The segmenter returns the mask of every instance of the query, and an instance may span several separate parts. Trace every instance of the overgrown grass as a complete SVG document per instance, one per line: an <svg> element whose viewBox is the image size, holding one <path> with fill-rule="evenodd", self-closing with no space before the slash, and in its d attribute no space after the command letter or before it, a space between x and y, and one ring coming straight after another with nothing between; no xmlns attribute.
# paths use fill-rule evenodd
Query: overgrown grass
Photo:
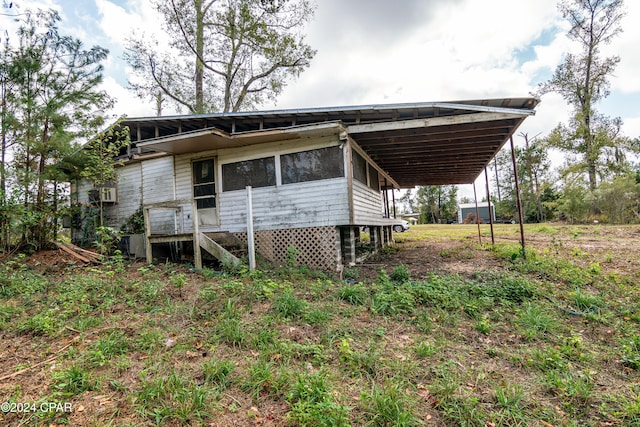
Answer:
<svg viewBox="0 0 640 427"><path fill-rule="evenodd" d="M438 273L417 275L404 263L389 264L371 281L353 269L346 281L297 266L293 250L287 267L276 271L195 272L181 265L128 265L119 258L99 267L67 269L51 274L19 257L0 264L0 332L3 336L2 375L26 371L0 382L0 395L10 402L73 402L73 413L0 414L0 425L42 424L95 425L254 425L269 422L279 425L337 426L356 425L380 426L441 425L453 426L604 425L636 426L640 421L640 294L635 271L613 270L622 254L608 250L607 254L573 249L562 238L580 239L589 233L543 225L527 230L546 238L548 246L528 247L526 260L517 245L501 243L491 250L464 240L478 232L474 226L415 228L400 236L408 242L412 239L445 240L444 230L462 241L461 249L440 253L441 258L465 261L491 256L502 266L465 275ZM496 227L505 235L513 236L514 227Z"/></svg>

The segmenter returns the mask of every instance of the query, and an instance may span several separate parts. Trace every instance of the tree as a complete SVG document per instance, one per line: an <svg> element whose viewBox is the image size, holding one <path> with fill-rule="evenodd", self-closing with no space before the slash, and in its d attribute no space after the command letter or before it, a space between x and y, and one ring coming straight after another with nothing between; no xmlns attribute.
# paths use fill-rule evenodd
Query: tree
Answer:
<svg viewBox="0 0 640 427"><path fill-rule="evenodd" d="M626 175L616 176L613 180L603 182L599 187L596 193L603 212L610 223L624 223L637 222L640 218L640 184L636 182L636 178L634 174L628 174Z"/></svg>
<svg viewBox="0 0 640 427"><path fill-rule="evenodd" d="M10 130L15 127L15 121L12 92L13 94L14 83L10 77L11 73L10 48L8 44L8 39L5 39L0 64L0 157L0 229L2 234L0 237L0 248L5 251L9 249L9 235L11 206L13 205L9 199L7 178L9 173L8 160L9 151L15 142Z"/></svg>
<svg viewBox="0 0 640 427"><path fill-rule="evenodd" d="M2 63L6 65L6 84L12 84L11 96L4 100L11 103L11 115L2 114L2 135L14 141L12 156L14 180L11 191L20 202L21 212L14 212L14 216L21 226L21 242L37 248L43 247L55 234L57 227L57 211L59 199L59 181L65 178L63 173L57 166L59 161L73 150L75 138L93 133L103 120L99 112L108 107L110 98L96 87L102 82L102 67L99 63L107 57L107 51L99 46L85 50L79 40L60 34L58 27L59 15L54 11L27 11L23 22L18 31L19 42L17 48L4 49Z"/></svg>
<svg viewBox="0 0 640 427"><path fill-rule="evenodd" d="M551 79L539 86L539 93L558 92L573 108L573 116L568 126L560 124L547 139L548 144L561 150L578 155L579 162L573 167L587 174L590 191L596 190L599 175L604 176L607 172L609 163L606 158L616 157L621 161L626 150L630 148L630 140L620 135L621 119L610 119L596 112L595 104L609 94L609 80L620 59L617 55L602 59L601 48L612 41L622 30L620 23L623 16L623 0L564 0L559 6L562 16L572 25L567 36L578 44L580 50L578 54L568 53L561 64L557 67Z"/></svg>
<svg viewBox="0 0 640 427"><path fill-rule="evenodd" d="M456 185L446 185L444 186L421 186L417 188L415 200L415 205L420 214L420 223L441 223L442 221L453 220L457 217L457 191L458 189Z"/></svg>
<svg viewBox="0 0 640 427"><path fill-rule="evenodd" d="M141 98L153 98L160 114L165 96L180 109L185 108L191 113L224 112L252 109L268 99L274 99L283 89L289 77L297 77L310 63L315 54L299 32L314 13L308 0L156 0L155 7L164 18L164 28L171 39L169 52L164 51L157 42L148 43L143 37L131 38L125 58L132 67L137 78L129 83Z"/></svg>
<svg viewBox="0 0 640 427"><path fill-rule="evenodd" d="M105 130L101 132L85 145L80 153L82 158L79 162L83 167L79 172L79 177L92 180L99 192L108 183L116 183L118 175L116 169L117 166L122 164L113 160L120 154L120 151L130 143L130 135L128 126L121 126L119 122L110 126ZM99 215L100 227L104 227L104 208L101 196L99 199Z"/></svg>
<svg viewBox="0 0 640 427"><path fill-rule="evenodd" d="M529 138L528 134L522 133L518 135L524 139L524 147L515 147L516 165L517 163L523 213L523 217L526 222L539 222L552 219L555 215L555 201L558 196L550 173L551 168L546 145L536 137ZM497 191L492 191L492 198L495 202L497 218L515 219L517 215L517 202L512 157L510 150L505 148L498 153L494 159L495 168L497 172L494 178L494 186L501 189L501 198L495 201Z"/></svg>
<svg viewBox="0 0 640 427"><path fill-rule="evenodd" d="M405 213L414 213L416 210L415 201L415 197L413 194L411 189L409 189L401 196L399 200L402 204L404 209L403 209Z"/></svg>
<svg viewBox="0 0 640 427"><path fill-rule="evenodd" d="M589 192L580 177L574 177L574 179L565 182L563 187L562 196L559 200L558 206L558 210L561 217L567 220L572 224L576 222L585 220L589 211L589 207L592 202L592 193Z"/></svg>

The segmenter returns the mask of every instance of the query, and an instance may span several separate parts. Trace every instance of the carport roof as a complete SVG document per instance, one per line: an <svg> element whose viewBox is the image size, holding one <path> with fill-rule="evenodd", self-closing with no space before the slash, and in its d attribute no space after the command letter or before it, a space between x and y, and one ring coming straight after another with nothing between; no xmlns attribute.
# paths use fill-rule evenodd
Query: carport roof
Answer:
<svg viewBox="0 0 640 427"><path fill-rule="evenodd" d="M296 139L301 135L320 134L339 130L347 134L403 189L420 185L436 185L472 183L527 116L535 114L534 108L540 101L535 98L501 98L494 99L339 107L155 117L125 118L121 124L129 126L132 140L144 151L162 151L176 154L255 144L286 139Z"/></svg>

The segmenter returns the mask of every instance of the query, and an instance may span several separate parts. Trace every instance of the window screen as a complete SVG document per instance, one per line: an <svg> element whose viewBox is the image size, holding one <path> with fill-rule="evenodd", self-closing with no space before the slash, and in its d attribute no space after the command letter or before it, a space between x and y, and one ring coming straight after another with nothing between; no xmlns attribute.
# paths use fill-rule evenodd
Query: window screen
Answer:
<svg viewBox="0 0 640 427"><path fill-rule="evenodd" d="M274 186L276 184L275 169L275 157L263 158L226 164L222 165L222 173L223 191L230 191L243 189L247 186L258 187Z"/></svg>
<svg viewBox="0 0 640 427"><path fill-rule="evenodd" d="M285 184L342 177L344 176L344 162L342 153L342 149L338 146L324 148L283 155L281 157L281 161L282 183Z"/></svg>
<svg viewBox="0 0 640 427"><path fill-rule="evenodd" d="M369 170L369 187L374 190L379 191L380 189L379 182L379 178L378 171L373 166L369 164L368 166Z"/></svg>
<svg viewBox="0 0 640 427"><path fill-rule="evenodd" d="M216 206L215 194L214 161L213 159L206 159L208 160L197 161L192 163L193 177L193 193L198 209L213 208Z"/></svg>
<svg viewBox="0 0 640 427"><path fill-rule="evenodd" d="M365 184L367 183L367 163L365 159L359 154L354 150L352 150L353 178Z"/></svg>

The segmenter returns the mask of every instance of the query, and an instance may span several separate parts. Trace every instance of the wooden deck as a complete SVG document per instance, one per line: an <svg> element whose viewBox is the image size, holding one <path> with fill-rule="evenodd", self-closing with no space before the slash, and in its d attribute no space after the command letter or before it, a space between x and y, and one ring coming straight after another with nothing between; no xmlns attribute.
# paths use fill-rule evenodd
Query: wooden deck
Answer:
<svg viewBox="0 0 640 427"><path fill-rule="evenodd" d="M190 241L194 241L194 233L182 233L180 234L160 234L150 235L148 239L150 243L168 243Z"/></svg>

